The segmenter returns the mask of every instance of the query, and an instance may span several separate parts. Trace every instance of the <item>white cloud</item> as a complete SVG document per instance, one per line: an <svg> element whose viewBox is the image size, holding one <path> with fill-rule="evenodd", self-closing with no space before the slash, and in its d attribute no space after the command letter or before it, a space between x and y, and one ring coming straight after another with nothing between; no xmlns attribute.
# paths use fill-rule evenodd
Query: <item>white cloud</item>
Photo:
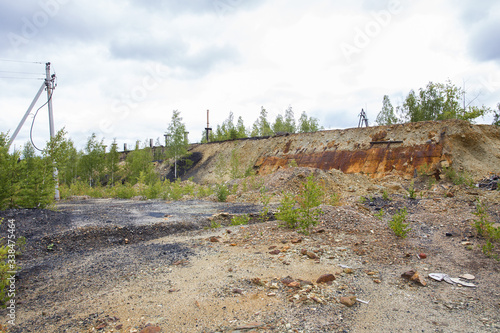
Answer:
<svg viewBox="0 0 500 333"><path fill-rule="evenodd" d="M93 131L110 142L115 136L119 143L162 137L174 109L180 110L193 142L198 141L206 124L206 110L211 109L211 125L220 124L232 110L236 120L240 115L250 127L264 105L271 119L291 105L297 118L302 111L319 118L325 127L338 128L356 126L361 108L367 109L369 118L374 120L386 93L396 106L411 89L423 88L429 81L442 82L449 78L459 86L464 79L471 92L480 92L479 102L494 107L500 88L500 74L496 44L489 42L498 28L499 6L491 1L477 3L471 0L433 2L429 0L416 2L406 0L354 1L342 3L327 1L306 2L295 0L252 1L226 0L186 1L168 0L146 4L137 0L123 3L116 0L97 3L74 0L42 0L44 4L58 2L58 11L23 44L15 46L7 39L8 32L22 35L23 25L43 9L37 0L0 6L0 59L51 61L58 77L59 85L54 96L54 109L57 128L64 126L80 148ZM0 79L0 131L13 130L38 89L40 81ZM0 61L0 71L33 70L43 76L43 65L13 63ZM46 135L44 118L37 119L37 135L42 142ZM18 145L27 140L29 131L27 125L19 136Z"/></svg>

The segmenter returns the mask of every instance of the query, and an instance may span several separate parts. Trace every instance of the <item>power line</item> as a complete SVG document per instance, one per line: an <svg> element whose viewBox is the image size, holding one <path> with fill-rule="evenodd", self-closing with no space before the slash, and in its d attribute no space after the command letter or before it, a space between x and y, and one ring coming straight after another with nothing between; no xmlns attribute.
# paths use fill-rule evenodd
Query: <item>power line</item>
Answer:
<svg viewBox="0 0 500 333"><path fill-rule="evenodd" d="M0 79L17 79L34 80L45 80L45 78L37 78L21 77L4 77L0 76Z"/></svg>
<svg viewBox="0 0 500 333"><path fill-rule="evenodd" d="M9 71L4 71L0 70L0 73L18 74L37 75L40 75L40 73L27 72L23 72Z"/></svg>
<svg viewBox="0 0 500 333"><path fill-rule="evenodd" d="M23 63L38 64L43 64L43 62L39 62L25 61L16 60L4 59L0 59L0 61L9 62Z"/></svg>

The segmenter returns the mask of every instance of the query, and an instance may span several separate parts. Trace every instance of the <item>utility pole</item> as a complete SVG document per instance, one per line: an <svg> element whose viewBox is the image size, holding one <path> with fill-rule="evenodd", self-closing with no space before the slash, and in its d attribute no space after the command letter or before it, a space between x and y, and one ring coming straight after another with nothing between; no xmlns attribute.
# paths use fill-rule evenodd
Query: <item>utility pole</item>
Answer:
<svg viewBox="0 0 500 333"><path fill-rule="evenodd" d="M48 101L47 103L48 107L49 123L49 127L50 137L53 138L55 137L54 123L52 103L52 99L53 91L55 88L55 74L50 75L50 62L46 62L46 77L45 81L47 93L47 97ZM58 171L57 166L54 166L54 173L53 173L55 181L55 195L54 197L56 201L60 200L59 184L58 175Z"/></svg>
<svg viewBox="0 0 500 333"><path fill-rule="evenodd" d="M55 84L56 74L50 74L50 62L46 62L46 77L44 81L32 102L26 112L18 126L14 132L7 146L7 150L8 149L17 136L36 103L45 88L47 91L47 95L48 101L47 101L49 116L49 128L50 136L52 139L55 135L53 115L52 104L52 95L55 88ZM55 192L55 199L58 200L60 199L58 184L58 171L56 167L54 167L54 177L56 181Z"/></svg>
<svg viewBox="0 0 500 333"><path fill-rule="evenodd" d="M211 127L210 129L209 122L209 110L207 110L207 128L205 128L206 132L206 141L208 144L209 140L209 133L212 129Z"/></svg>

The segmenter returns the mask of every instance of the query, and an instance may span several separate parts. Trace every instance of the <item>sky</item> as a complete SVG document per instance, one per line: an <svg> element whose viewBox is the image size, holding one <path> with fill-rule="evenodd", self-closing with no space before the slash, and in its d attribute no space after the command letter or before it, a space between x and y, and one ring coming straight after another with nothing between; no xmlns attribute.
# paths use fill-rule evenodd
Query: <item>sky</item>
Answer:
<svg viewBox="0 0 500 333"><path fill-rule="evenodd" d="M57 83L52 99L56 131L64 128L80 150L93 132L108 145L116 138L120 148L125 142L131 148L137 140L162 139L174 111L178 109L189 134L189 142L199 142L206 125L206 111L210 109L210 126L214 128L233 112L235 120L241 116L246 126L250 128L264 106L271 122L291 105L297 120L303 111L316 118L325 129L357 127L361 108L366 111L370 125L374 125L385 94L395 107L402 104L409 91L425 87L429 81L444 83L447 79L466 90L466 103L494 108L500 101L500 2L496 0L421 0L357 0L345 1L323 0L162 0L152 1L130 0L25 0L0 2L0 131L12 134L44 81L46 61L51 63L51 73L56 73ZM18 149L29 140L31 125L34 144L43 147L49 136L47 106L41 108L33 122L35 111L47 101L47 94L43 93L13 144ZM491 116L477 121L491 124Z"/></svg>

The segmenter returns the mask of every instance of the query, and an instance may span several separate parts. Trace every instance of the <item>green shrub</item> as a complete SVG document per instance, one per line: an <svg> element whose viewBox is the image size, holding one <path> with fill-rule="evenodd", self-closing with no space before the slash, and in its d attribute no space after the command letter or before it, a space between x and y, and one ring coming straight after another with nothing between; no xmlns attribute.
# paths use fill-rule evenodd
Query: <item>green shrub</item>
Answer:
<svg viewBox="0 0 500 333"><path fill-rule="evenodd" d="M298 228L298 209L295 208L297 202L292 194L288 193L283 193L278 212L276 216L278 220L285 222L285 227L292 229Z"/></svg>
<svg viewBox="0 0 500 333"><path fill-rule="evenodd" d="M493 227L493 223L489 222L489 216L487 212L487 206L478 199L476 205L476 212L472 213L479 218L474 221L474 226L478 234L487 238L487 242L482 248L483 253L488 256L500 260L499 256L493 253L495 246L491 241L498 242L500 239L500 227Z"/></svg>
<svg viewBox="0 0 500 333"><path fill-rule="evenodd" d="M303 185L301 191L297 197L295 197L289 194L284 194L281 203L277 217L281 221L285 222L285 226L292 229L300 228L303 233L308 234L311 227L317 225L319 216L323 212L317 207L322 203L322 199L324 195L322 188L314 180L314 175L310 174ZM298 208L294 207L298 204Z"/></svg>
<svg viewBox="0 0 500 333"><path fill-rule="evenodd" d="M266 193L267 189L263 186L260 190L260 200L263 207L259 215L260 219L262 222L267 221L268 217L269 209L269 204L272 196Z"/></svg>
<svg viewBox="0 0 500 333"><path fill-rule="evenodd" d="M454 168L449 167L444 169L445 173L445 176L456 185L460 185L464 184L470 187L474 187L474 182L472 178L467 172L463 171L456 172Z"/></svg>
<svg viewBox="0 0 500 333"><path fill-rule="evenodd" d="M381 208L378 212L374 214L374 216L381 220L382 220L382 219L384 215L384 210Z"/></svg>
<svg viewBox="0 0 500 333"><path fill-rule="evenodd" d="M129 183L124 183L126 184L115 186L113 187L114 197L121 199L129 199L137 195L137 193L134 187Z"/></svg>
<svg viewBox="0 0 500 333"><path fill-rule="evenodd" d="M416 199L416 192L414 188L414 182L412 181L408 189L408 197L411 199Z"/></svg>
<svg viewBox="0 0 500 333"><path fill-rule="evenodd" d="M382 199L386 201L389 201L390 200L388 192L385 190L384 190L382 194Z"/></svg>
<svg viewBox="0 0 500 333"><path fill-rule="evenodd" d="M406 238L408 232L412 229L408 227L410 223L403 223L406 221L407 211L406 207L402 209L397 212L399 213L393 215L392 219L389 221L389 225L391 229L392 229L396 236L403 238Z"/></svg>
<svg viewBox="0 0 500 333"><path fill-rule="evenodd" d="M215 194L216 192L216 197L219 202L225 202L230 193L230 192L228 188L225 184L217 184L216 187Z"/></svg>
<svg viewBox="0 0 500 333"><path fill-rule="evenodd" d="M298 167L298 165L295 159L291 159L288 164L288 165L290 168L297 167Z"/></svg>
<svg viewBox="0 0 500 333"><path fill-rule="evenodd" d="M246 225L248 224L250 220L250 216L247 214L242 214L244 215L234 216L232 217L231 221L231 225L235 226L240 225Z"/></svg>

